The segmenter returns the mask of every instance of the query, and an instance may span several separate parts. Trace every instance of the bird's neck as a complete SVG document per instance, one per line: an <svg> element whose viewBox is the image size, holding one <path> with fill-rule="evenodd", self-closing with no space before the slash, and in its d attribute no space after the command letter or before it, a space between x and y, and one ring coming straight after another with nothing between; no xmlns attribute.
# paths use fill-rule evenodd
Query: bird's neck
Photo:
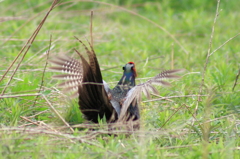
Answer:
<svg viewBox="0 0 240 159"><path fill-rule="evenodd" d="M135 74L132 72L125 72L127 71L124 72L122 77L118 83L118 85L122 85L135 86Z"/></svg>

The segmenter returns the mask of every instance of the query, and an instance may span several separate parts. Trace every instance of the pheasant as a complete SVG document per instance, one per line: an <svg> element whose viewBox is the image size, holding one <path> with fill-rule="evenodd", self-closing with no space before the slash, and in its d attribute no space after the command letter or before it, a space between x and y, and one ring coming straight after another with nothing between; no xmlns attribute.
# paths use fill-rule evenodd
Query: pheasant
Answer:
<svg viewBox="0 0 240 159"><path fill-rule="evenodd" d="M76 39L81 43L85 49L88 56L88 60L80 53L75 49L74 49L79 56L80 57L80 61L70 57L66 56L59 56L49 62L57 65L49 68L56 71L65 73L66 74L56 75L52 77L66 81L62 83L58 86L64 87L63 91L65 92L74 91L73 96L78 96L79 100L79 107L81 111L84 115L86 119L95 123L98 123L99 118L101 119L105 117L108 123L112 123L120 121L136 121L140 119L139 106L141 100L141 96L142 92L146 97L150 98L150 93L152 92L158 94L157 89L152 85L163 85L168 86L171 84L162 80L167 78L170 79L178 78L181 77L173 74L184 70L180 69L170 70L164 71L144 83L136 85L135 80L137 76L136 70L134 62L128 62L123 68L123 75L120 80L114 88L111 90L107 83L103 80L98 61L95 53L93 47L89 43L90 49L81 40Z"/></svg>

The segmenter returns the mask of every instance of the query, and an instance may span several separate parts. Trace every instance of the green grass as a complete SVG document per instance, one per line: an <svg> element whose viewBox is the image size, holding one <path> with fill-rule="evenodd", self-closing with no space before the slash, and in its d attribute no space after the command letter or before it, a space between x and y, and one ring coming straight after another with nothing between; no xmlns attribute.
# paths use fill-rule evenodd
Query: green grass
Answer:
<svg viewBox="0 0 240 159"><path fill-rule="evenodd" d="M184 158L205 158L222 159L229 158L238 159L240 144L239 134L240 93L239 81L233 92L232 89L239 69L240 49L240 37L235 38L224 45L210 56L206 69L204 70L217 5L216 1L167 0L153 1L134 0L128 1L105 0L98 2L66 1L52 11L46 21L29 50L0 101L0 158ZM145 81L141 78L156 76L163 69L183 68L187 70L181 80L173 81L171 88L159 87L160 96L166 97L179 96L179 97L147 102L144 97L141 106L141 129L129 136L120 133L118 136L109 136L104 121L94 131L89 127L94 124L86 123L78 108L77 101L59 92L57 86L59 82L50 78L54 74L49 70L43 72L47 59L46 52L49 46L50 35L52 35L52 48L50 52L50 58L63 54L75 56L73 48L83 51L83 47L75 40L73 35L86 42L85 38L89 39L90 10L94 10L93 26L94 46L102 71L104 79L113 87L120 78L122 73L122 66L129 61L135 61L139 79L137 83ZM39 0L31 1L0 1L0 37L0 70L2 76L42 20L51 4L51 0L44 2ZM232 37L239 33L240 20L238 0L226 1L221 0L219 14L214 29L211 51L216 49ZM49 106L53 106L70 125L80 124L72 133ZM19 61L19 59L0 83L1 93L6 85ZM37 94L43 80L43 89L39 92L47 98L51 105L42 96L12 97L16 95ZM204 83L201 94L201 102L197 101L202 79L202 75L205 71ZM198 103L197 116L192 116ZM123 10L117 6L125 7L129 11ZM160 27L166 29L170 34L164 31ZM138 14L148 19L142 19ZM157 26L149 21L156 22ZM177 43L170 35L176 38ZM127 12L132 11L138 15ZM153 96L153 100L159 98Z"/></svg>

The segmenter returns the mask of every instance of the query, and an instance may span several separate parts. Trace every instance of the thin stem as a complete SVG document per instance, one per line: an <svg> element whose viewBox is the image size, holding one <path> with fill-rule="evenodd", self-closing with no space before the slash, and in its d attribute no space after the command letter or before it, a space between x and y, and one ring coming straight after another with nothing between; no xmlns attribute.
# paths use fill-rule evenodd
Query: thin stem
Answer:
<svg viewBox="0 0 240 159"><path fill-rule="evenodd" d="M195 113L194 113L196 117L197 113L198 107L201 100L200 96L202 93L203 87L205 80L205 74L209 61L209 60L211 53L212 42L215 30L215 26L219 13L220 0L218 0L217 5L216 12L212 28L212 30L210 38L208 50L206 60L204 66L204 68L202 74L202 80L199 90L197 103L195 109Z"/></svg>

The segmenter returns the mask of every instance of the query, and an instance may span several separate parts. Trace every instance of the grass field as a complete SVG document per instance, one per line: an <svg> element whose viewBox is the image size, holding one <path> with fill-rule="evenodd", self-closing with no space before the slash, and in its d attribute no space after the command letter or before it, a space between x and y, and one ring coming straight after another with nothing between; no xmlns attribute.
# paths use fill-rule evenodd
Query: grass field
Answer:
<svg viewBox="0 0 240 159"><path fill-rule="evenodd" d="M215 0L210 1L206 0L199 1L183 0L154 0L150 1L138 0L109 0L95 1L85 0L61 1L49 12L53 0L25 0L13 1L1 0L0 5L0 69L1 73L0 90L0 158L162 158L187 158L240 159L240 88L238 76L240 72L239 60L240 56L240 27L239 0L223 0L219 3ZM85 50L74 37L75 36L84 41L90 40L90 16L93 10L93 32L94 46L102 71L103 78L114 88L122 74L122 66L129 61L134 61L137 67L138 77L137 83L144 82L146 78L154 76L163 70L182 68L186 69L181 79L171 81L172 87L158 87L159 96L152 95L152 100L150 101L143 97L141 107L141 129L128 136L119 130L117 136L110 135L103 120L93 132L91 128L97 125L86 122L78 108L77 99L71 99L60 90L57 86L61 81L54 80L50 77L55 74L49 70L47 60L63 54L75 56L74 48L80 51ZM47 13L50 13L36 35L35 32ZM29 38L34 34L37 38ZM50 40L52 45L49 50Z"/></svg>

